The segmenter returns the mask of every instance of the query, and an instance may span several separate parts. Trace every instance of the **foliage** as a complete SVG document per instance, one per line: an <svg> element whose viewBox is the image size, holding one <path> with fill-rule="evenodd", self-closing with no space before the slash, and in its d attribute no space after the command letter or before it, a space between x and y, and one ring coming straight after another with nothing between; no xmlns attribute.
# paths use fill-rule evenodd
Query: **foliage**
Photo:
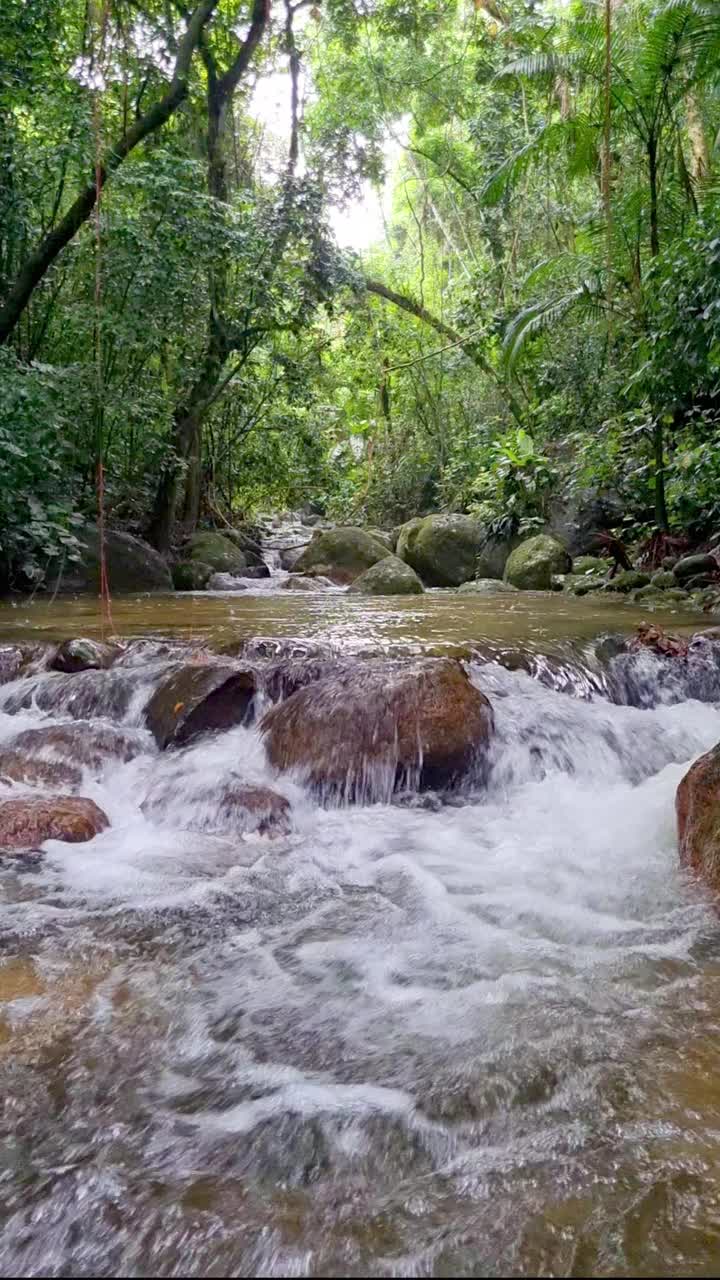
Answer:
<svg viewBox="0 0 720 1280"><path fill-rule="evenodd" d="M660 518L663 494L670 523L700 539L720 522L717 429L720 410L720 260L717 138L720 134L720 7L716 0L628 0L613 9L610 100L605 102L603 14L591 1L463 5L450 0L334 0L321 8L299 8L292 34L303 85L293 160L287 15L278 5L220 121L216 155L209 145L213 85L236 57L253 10L249 0L220 0L192 62L183 106L136 148L103 189L98 224L90 216L40 281L0 357L0 540L16 580L38 580L48 562L74 552L73 521L94 512L96 464L104 460L108 518L137 532L147 531L163 475L178 475L178 532L206 521L316 500L334 517L389 525L434 509L465 510L524 529L540 527L552 498L572 490L613 489L625 505L628 529L643 534ZM166 0L109 0L101 7L74 0L5 0L0 13L0 306L40 240L55 229L93 172L97 150L163 98L183 22ZM358 254L338 249L331 228L342 206L370 217L372 183L383 191L384 231ZM263 116L262 96L279 82L286 89L282 127ZM604 171L605 106L609 106L610 170ZM365 281L381 281L388 296L365 289Z"/></svg>

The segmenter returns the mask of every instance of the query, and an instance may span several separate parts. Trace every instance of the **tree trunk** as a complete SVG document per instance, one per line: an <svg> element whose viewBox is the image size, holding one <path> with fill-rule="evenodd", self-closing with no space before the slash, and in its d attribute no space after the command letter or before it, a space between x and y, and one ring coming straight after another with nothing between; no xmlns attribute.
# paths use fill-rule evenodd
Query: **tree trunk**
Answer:
<svg viewBox="0 0 720 1280"><path fill-rule="evenodd" d="M173 417L172 458L160 479L148 533L149 540L160 551L167 551L171 544L174 529L180 476L188 466L184 513L190 530L197 523L201 500L202 454L201 430L203 418L221 379L225 364L232 347L223 321L228 292L228 266L224 258L213 270L209 284L210 304L206 347L200 371L186 401L177 407ZM202 49L208 76L207 99L207 187L209 196L221 206L227 204L228 194L224 146L224 127L234 94L268 25L270 16L270 0L254 0L250 26L236 58L224 75L218 76L214 57L206 44Z"/></svg>
<svg viewBox="0 0 720 1280"><path fill-rule="evenodd" d="M690 142L691 158L691 175L696 186L700 185L707 180L710 173L711 163L710 150L704 124L703 106L699 90L695 89L687 94L685 101L687 133Z"/></svg>
<svg viewBox="0 0 720 1280"><path fill-rule="evenodd" d="M650 197L650 247L652 257L656 257L659 253L658 198L657 140L652 136L648 141L647 147Z"/></svg>
<svg viewBox="0 0 720 1280"><path fill-rule="evenodd" d="M657 419L655 423L653 440L654 448L655 507L655 516L658 529L663 532L667 533L669 529L669 524L667 511L665 485L664 431L661 419Z"/></svg>
<svg viewBox="0 0 720 1280"><path fill-rule="evenodd" d="M68 245L92 214L100 191L107 181L139 143L162 127L188 96L189 72L193 54L202 37L203 30L220 0L200 0L192 14L185 34L180 42L172 80L169 89L160 100L110 147L105 150L93 178L75 200L59 223L39 243L24 261L8 290L0 311L0 345L6 342L16 327L34 292L64 248Z"/></svg>
<svg viewBox="0 0 720 1280"><path fill-rule="evenodd" d="M180 478L196 444L199 424L220 378L228 352L221 335L211 322L213 333L208 339L208 350L200 373L184 402L176 410L174 415L172 439L173 453L160 478L148 534L149 541L161 552L167 552L171 545L174 528Z"/></svg>

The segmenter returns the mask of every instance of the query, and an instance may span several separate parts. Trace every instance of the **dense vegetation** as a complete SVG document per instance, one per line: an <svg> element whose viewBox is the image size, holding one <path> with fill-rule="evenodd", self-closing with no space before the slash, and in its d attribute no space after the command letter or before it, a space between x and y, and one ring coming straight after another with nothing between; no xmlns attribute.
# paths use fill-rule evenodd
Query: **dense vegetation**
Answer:
<svg viewBox="0 0 720 1280"><path fill-rule="evenodd" d="M95 512L100 476L109 518L167 548L200 522L313 501L333 516L381 525L431 510L469 511L533 531L559 493L590 488L612 491L634 533L687 532L698 541L720 523L720 3L716 0L547 0L326 0L4 0L0 14L0 530L4 560L18 581L42 578L49 560L73 551L77 523ZM389 210L383 239L362 254L340 250L331 233L331 211L357 199L370 182L384 184ZM262 92L274 84L286 99L284 127L268 129Z"/></svg>

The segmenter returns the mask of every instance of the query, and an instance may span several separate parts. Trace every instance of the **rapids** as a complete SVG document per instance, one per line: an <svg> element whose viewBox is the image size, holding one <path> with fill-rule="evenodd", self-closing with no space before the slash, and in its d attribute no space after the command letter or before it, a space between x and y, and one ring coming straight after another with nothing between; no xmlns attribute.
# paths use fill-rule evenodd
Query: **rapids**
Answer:
<svg viewBox="0 0 720 1280"><path fill-rule="evenodd" d="M42 672L0 687L0 748L25 728L74 720L118 723L138 737L141 754L87 775L81 791L107 812L112 825L86 846L47 842L42 856L0 861L0 1275L716 1275L720 1205L720 928L712 899L678 867L673 793L690 760L720 739L720 671L711 646L699 643L682 679L652 655L616 656L593 638L635 625L635 613L623 605L535 597L477 600L431 592L419 602L270 597L266 590L226 597L115 602L116 624L123 633L168 635L167 645L136 646L112 671L67 677ZM394 804L322 808L291 777L272 774L256 727L238 727L161 755L144 725L142 708L183 638L242 646L249 654L332 651L352 655L457 652L494 706L497 730L487 785L452 797L402 795ZM292 804L290 834L238 838L208 830L213 784L228 773L281 792ZM2 640L86 633L94 602L56 602L1 610Z"/></svg>

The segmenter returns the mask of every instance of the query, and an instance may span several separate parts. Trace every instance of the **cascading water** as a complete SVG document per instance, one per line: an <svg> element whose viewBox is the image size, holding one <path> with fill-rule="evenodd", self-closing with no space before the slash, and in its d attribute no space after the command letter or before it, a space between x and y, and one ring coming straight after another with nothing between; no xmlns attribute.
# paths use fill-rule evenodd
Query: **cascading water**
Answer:
<svg viewBox="0 0 720 1280"><path fill-rule="evenodd" d="M720 679L713 651L700 645L682 671L644 653L601 662L594 650L517 663L473 661L469 673L494 706L496 730L486 784L451 796L403 795L393 804L321 808L296 779L270 771L257 727L238 727L161 754L144 725L143 707L177 654L126 656L112 671L26 677L0 689L0 751L27 727L115 722L132 734L139 754L85 771L81 792L99 803L112 824L87 845L47 842L43 855L0 863L0 1090L3 1100L0 1169L0 1274L319 1275L710 1274L714 1265L720 1099L713 1053L718 1031L720 934L711 901L678 866L673 805L675 788L691 759L720 739ZM290 832L233 837L217 798L219 785L234 777L255 788L270 787L290 802Z"/></svg>

